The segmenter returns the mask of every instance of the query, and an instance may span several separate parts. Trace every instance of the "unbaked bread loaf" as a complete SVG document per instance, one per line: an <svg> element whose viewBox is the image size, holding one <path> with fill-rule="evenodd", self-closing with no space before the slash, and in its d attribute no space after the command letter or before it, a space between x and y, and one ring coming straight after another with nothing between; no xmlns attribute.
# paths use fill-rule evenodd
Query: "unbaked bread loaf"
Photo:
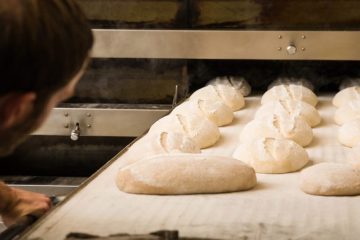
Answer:
<svg viewBox="0 0 360 240"><path fill-rule="evenodd" d="M273 87L267 91L266 91L262 97L261 102L263 104L273 101L278 100L297 100L306 102L315 107L318 102L317 96L309 89L301 85L291 84L284 84L282 85L278 85Z"/></svg>
<svg viewBox="0 0 360 240"><path fill-rule="evenodd" d="M356 195L360 194L360 171L356 170L352 166L348 164L334 163L320 163L305 169L301 172L300 183L300 187L302 191L309 194L316 195L333 196L352 195Z"/></svg>
<svg viewBox="0 0 360 240"><path fill-rule="evenodd" d="M222 77L218 77L211 80L206 84L211 85L217 85L222 84L231 86L238 90L244 96L248 96L251 92L251 87L249 84L245 79L246 78L235 76L220 76Z"/></svg>
<svg viewBox="0 0 360 240"><path fill-rule="evenodd" d="M154 132L146 135L133 144L123 155L121 160L120 167L128 165L147 157L161 154L182 153L201 153L200 148L193 140L182 133L174 132Z"/></svg>
<svg viewBox="0 0 360 240"><path fill-rule="evenodd" d="M218 126L222 126L230 124L233 121L234 115L231 109L221 101L213 101L198 99L190 100L183 103L176 107L170 114L177 114L188 115L195 114L204 116L213 122Z"/></svg>
<svg viewBox="0 0 360 240"><path fill-rule="evenodd" d="M345 124L343 123L349 122L356 119L360 118L360 100L355 100L344 104L335 111L335 115L334 119L337 124L340 125Z"/></svg>
<svg viewBox="0 0 360 240"><path fill-rule="evenodd" d="M245 106L245 100L243 96L240 92L240 91L231 86L223 84L220 84L216 85L209 85L200 89L199 89L193 93L190 97L191 100L200 99L214 101L223 101L226 105L232 109L232 111L236 111L239 110Z"/></svg>
<svg viewBox="0 0 360 240"><path fill-rule="evenodd" d="M321 122L321 118L319 112L311 105L305 102L296 100L277 100L262 105L256 113L255 118L262 118L266 116L274 114L279 115L299 116L303 118L312 128L317 125Z"/></svg>
<svg viewBox="0 0 360 240"><path fill-rule="evenodd" d="M340 127L338 131L338 139L340 143L348 147L353 147L359 144L360 142L360 119L355 119L355 120L348 122L345 123L341 126Z"/></svg>
<svg viewBox="0 0 360 240"><path fill-rule="evenodd" d="M313 133L311 128L302 118L294 116L279 115L273 114L260 119L255 119L247 124L243 129L240 135L240 141L243 143L250 142L254 140L267 137L272 138L289 139L294 141L302 146L306 146L311 143L313 137Z"/></svg>
<svg viewBox="0 0 360 240"><path fill-rule="evenodd" d="M200 115L194 114L187 115L179 114L172 114L174 115L169 115L162 118L153 124L149 131L150 133L166 131L167 132L179 132L184 134L193 139L200 148L205 148L214 145L218 141L220 137L220 133L218 127L212 122L205 117Z"/></svg>
<svg viewBox="0 0 360 240"><path fill-rule="evenodd" d="M233 157L245 163L254 168L257 173L287 173L296 171L302 168L309 162L309 158L307 153L304 148L303 148L292 140L283 139L267 138L261 138L248 143L243 144L239 145L233 154Z"/></svg>
<svg viewBox="0 0 360 240"><path fill-rule="evenodd" d="M214 193L232 192L246 190L250 189L256 185L256 176L254 170L247 165L235 159L227 157L209 156L205 156L198 154L175 154L173 155L161 155L155 156L139 161L120 170L117 176L116 182L119 189L125 192L139 194L151 194L164 195Z"/></svg>
<svg viewBox="0 0 360 240"><path fill-rule="evenodd" d="M351 101L358 100L360 100L360 86L353 86L344 89L338 92L334 97L332 102L336 107L340 107L347 103Z"/></svg>

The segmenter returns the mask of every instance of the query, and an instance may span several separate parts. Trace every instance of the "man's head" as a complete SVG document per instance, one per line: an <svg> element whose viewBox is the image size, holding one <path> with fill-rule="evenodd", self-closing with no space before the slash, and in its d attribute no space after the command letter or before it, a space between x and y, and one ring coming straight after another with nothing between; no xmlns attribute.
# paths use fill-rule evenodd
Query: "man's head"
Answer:
<svg viewBox="0 0 360 240"><path fill-rule="evenodd" d="M4 155L12 151L15 146L29 133L41 125L53 107L63 100L71 96L87 62L93 42L93 37L88 22L76 3L72 0L0 0L0 136L0 155Z"/></svg>

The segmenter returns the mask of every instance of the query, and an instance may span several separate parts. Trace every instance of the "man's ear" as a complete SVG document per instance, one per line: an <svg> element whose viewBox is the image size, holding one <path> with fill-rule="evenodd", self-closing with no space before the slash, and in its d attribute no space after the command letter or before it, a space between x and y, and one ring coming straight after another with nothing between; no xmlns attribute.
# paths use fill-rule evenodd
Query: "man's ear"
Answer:
<svg viewBox="0 0 360 240"><path fill-rule="evenodd" d="M36 93L32 92L26 93L10 93L0 98L0 129L9 129L25 120L32 112L34 107L34 103L36 98Z"/></svg>

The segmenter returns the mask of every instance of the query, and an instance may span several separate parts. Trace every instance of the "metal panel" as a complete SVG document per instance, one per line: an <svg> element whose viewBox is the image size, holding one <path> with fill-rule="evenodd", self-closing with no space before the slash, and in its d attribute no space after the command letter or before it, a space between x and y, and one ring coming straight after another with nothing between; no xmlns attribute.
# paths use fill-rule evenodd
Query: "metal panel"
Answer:
<svg viewBox="0 0 360 240"><path fill-rule="evenodd" d="M269 30L356 30L360 30L360 1L356 0L320 0L316 1L310 0L240 0L189 0L189 6L191 28L202 29L226 29Z"/></svg>
<svg viewBox="0 0 360 240"><path fill-rule="evenodd" d="M286 60L360 60L360 31L225 31L179 30L104 30L94 29L96 41L93 52L93 57L98 58L157 58L180 59L243 59Z"/></svg>
<svg viewBox="0 0 360 240"><path fill-rule="evenodd" d="M56 135L71 136L71 131L75 129L76 123L79 123L80 131L80 136L118 136L127 137L140 136L156 121L167 114L170 110L162 109L111 109L89 108L54 108L49 118L43 126L33 134L36 135Z"/></svg>
<svg viewBox="0 0 360 240"><path fill-rule="evenodd" d="M182 29L187 26L188 19L187 18L187 9L188 0L118 0L76 0L86 15L93 27L102 28L125 28L158 29L178 29Z"/></svg>

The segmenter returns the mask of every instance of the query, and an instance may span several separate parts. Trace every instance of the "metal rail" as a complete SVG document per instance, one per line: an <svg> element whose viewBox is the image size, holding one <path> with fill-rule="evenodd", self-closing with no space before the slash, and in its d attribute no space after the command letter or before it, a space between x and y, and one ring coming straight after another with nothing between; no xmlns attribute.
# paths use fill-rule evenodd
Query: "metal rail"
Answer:
<svg viewBox="0 0 360 240"><path fill-rule="evenodd" d="M42 127L32 135L54 135L71 136L74 141L80 136L92 136L125 137L136 137L141 135L156 121L167 114L170 109L122 109L100 108L54 108L49 118Z"/></svg>
<svg viewBox="0 0 360 240"><path fill-rule="evenodd" d="M93 58L150 58L181 59L250 59L277 60L360 60L360 31L272 31L198 30L136 30L110 29L94 29L93 31L96 39L93 54Z"/></svg>

